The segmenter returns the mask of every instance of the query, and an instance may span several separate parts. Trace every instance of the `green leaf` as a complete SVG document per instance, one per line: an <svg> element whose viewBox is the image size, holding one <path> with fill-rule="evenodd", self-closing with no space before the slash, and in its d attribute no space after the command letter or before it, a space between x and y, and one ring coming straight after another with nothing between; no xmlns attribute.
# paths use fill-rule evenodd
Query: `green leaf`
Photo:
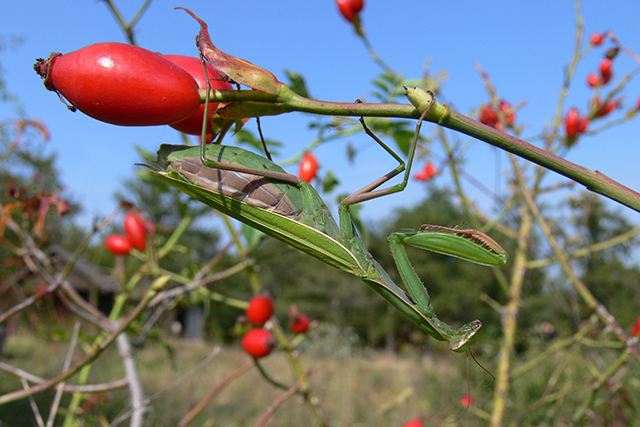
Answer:
<svg viewBox="0 0 640 427"><path fill-rule="evenodd" d="M356 155L356 151L352 143L349 142L347 145L346 149L346 153L349 163L351 163L352 164L354 160Z"/></svg>
<svg viewBox="0 0 640 427"><path fill-rule="evenodd" d="M332 192L335 187L340 183L339 181L332 172L333 171L328 171L322 181L322 189L324 193L328 193Z"/></svg>
<svg viewBox="0 0 640 427"><path fill-rule="evenodd" d="M411 145L411 142L414 137L414 132L407 130L395 130L392 135L395 141L400 150L407 156Z"/></svg>
<svg viewBox="0 0 640 427"><path fill-rule="evenodd" d="M284 70L286 75L289 80L289 85L288 83L289 88L299 95L307 98L311 98L308 90L306 84L304 77L299 73L288 70Z"/></svg>
<svg viewBox="0 0 640 427"><path fill-rule="evenodd" d="M257 150L257 152L262 154L263 146L261 140L253 135L249 130L245 129L240 129L235 135L236 142L241 145L241 144L245 144L250 146ZM271 154L275 156L278 154L277 150L273 150L274 147L279 147L283 145L282 142L274 140L269 139L265 139L265 142Z"/></svg>

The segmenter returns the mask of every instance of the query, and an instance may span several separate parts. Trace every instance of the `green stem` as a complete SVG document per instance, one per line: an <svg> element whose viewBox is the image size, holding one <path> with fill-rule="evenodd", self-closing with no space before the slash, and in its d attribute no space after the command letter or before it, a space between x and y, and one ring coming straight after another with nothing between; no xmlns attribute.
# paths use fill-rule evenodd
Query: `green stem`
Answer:
<svg viewBox="0 0 640 427"><path fill-rule="evenodd" d="M503 337L498 358L499 362L494 393L494 402L490 427L498 427L503 425L505 412L507 408L511 368L511 359L514 347L517 328L517 316L521 301L521 297L526 269L527 246L529 237L531 233L532 219L528 210L523 206L521 224L517 239L518 247L514 258L512 279L508 303L503 310Z"/></svg>
<svg viewBox="0 0 640 427"><path fill-rule="evenodd" d="M426 120L481 140L555 172L583 185L588 189L620 203L640 213L640 193L624 186L601 173L582 167L545 150L465 116L436 101L427 115ZM238 109L228 111L226 118L250 117L254 115L272 115L296 111L323 115L385 117L419 119L421 114L413 105L406 104L330 102L313 100L298 96L284 84L279 95L275 95L253 90L229 91L211 91L210 100L216 102L226 102L244 100ZM220 114L225 115L225 110L221 110Z"/></svg>
<svg viewBox="0 0 640 427"><path fill-rule="evenodd" d="M572 416L572 422L577 423L581 420L593 402L598 391L606 381L613 377L624 365L626 365L630 356L630 353L625 351L620 354L614 363L609 366L605 372L599 375L596 382L591 387L589 395L582 405Z"/></svg>

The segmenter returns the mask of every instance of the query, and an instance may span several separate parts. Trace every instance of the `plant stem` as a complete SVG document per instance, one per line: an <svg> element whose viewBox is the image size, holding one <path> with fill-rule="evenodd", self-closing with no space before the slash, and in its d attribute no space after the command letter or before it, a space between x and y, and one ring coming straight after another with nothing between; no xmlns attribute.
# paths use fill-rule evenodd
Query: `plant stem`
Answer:
<svg viewBox="0 0 640 427"><path fill-rule="evenodd" d="M436 102L427 115L426 120L481 140L555 172L583 185L588 189L620 203L640 213L640 193L622 185L598 171L593 171L573 163L554 154L461 114L440 103ZM266 115L275 115L294 111L325 115L405 118L419 119L421 113L412 105L407 104L331 102L314 100L299 96L284 85L279 95L252 90L228 91L213 90L210 95L210 101L217 102L244 101L234 109L224 109L219 112L228 119Z"/></svg>
<svg viewBox="0 0 640 427"><path fill-rule="evenodd" d="M505 409L507 405L511 366L511 357L514 346L517 324L517 315L521 300L521 296L526 268L526 259L528 251L527 241L531 231L532 219L528 210L523 206L521 224L517 240L518 245L516 254L514 258L513 271L509 299L504 309L502 321L504 334L498 358L499 362L496 378L496 385L494 393L494 402L491 423L491 427L498 427L503 425Z"/></svg>

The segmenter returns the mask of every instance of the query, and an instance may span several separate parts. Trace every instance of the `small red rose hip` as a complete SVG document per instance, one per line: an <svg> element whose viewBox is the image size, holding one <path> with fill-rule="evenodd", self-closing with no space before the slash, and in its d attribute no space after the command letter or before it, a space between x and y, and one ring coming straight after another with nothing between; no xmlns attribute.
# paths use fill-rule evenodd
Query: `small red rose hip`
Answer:
<svg viewBox="0 0 640 427"><path fill-rule="evenodd" d="M473 405L473 399L471 395L464 395L460 400L461 405L465 406L469 406Z"/></svg>
<svg viewBox="0 0 640 427"><path fill-rule="evenodd" d="M593 73L589 73L587 77L587 85L592 88L597 86L601 84L601 79L597 74Z"/></svg>
<svg viewBox="0 0 640 427"><path fill-rule="evenodd" d="M251 356L257 359L269 355L275 346L276 342L275 338L272 333L261 328L254 328L245 334L241 342L243 349Z"/></svg>
<svg viewBox="0 0 640 427"><path fill-rule="evenodd" d="M317 160L313 153L307 152L304 156L301 162L299 167L298 176L306 182L310 182L316 175L319 165Z"/></svg>
<svg viewBox="0 0 640 427"><path fill-rule="evenodd" d="M274 313L274 308L272 299L265 291L253 297L250 301L245 313L246 316L250 322L258 326L264 325L271 317Z"/></svg>
<svg viewBox="0 0 640 427"><path fill-rule="evenodd" d="M301 314L292 319L289 326L291 331L297 334L302 334L307 332L309 328L310 320L306 315Z"/></svg>
<svg viewBox="0 0 640 427"><path fill-rule="evenodd" d="M357 14L363 9L364 5L364 0L337 0L337 4L340 11L344 18L353 23Z"/></svg>
<svg viewBox="0 0 640 427"><path fill-rule="evenodd" d="M604 58L600 63L599 66L599 70L602 77L602 81L605 85L611 78L613 74L612 73L612 60L608 58Z"/></svg>
<svg viewBox="0 0 640 427"><path fill-rule="evenodd" d="M133 247L140 251L144 251L146 247L147 230L145 225L141 218L137 214L133 213L129 213L125 216L124 223L124 229L126 234L131 242Z"/></svg>
<svg viewBox="0 0 640 427"><path fill-rule="evenodd" d="M581 119L579 111L576 107L572 107L567 114L565 118L565 127L566 133L568 138L572 139L576 137L581 131Z"/></svg>
<svg viewBox="0 0 640 427"><path fill-rule="evenodd" d="M416 419L411 420L404 424L403 427L423 427L424 424L423 423L421 419L416 418Z"/></svg>
<svg viewBox="0 0 640 427"><path fill-rule="evenodd" d="M46 88L64 96L69 103L87 115L101 121L122 126L143 126L171 124L183 120L196 112L201 104L197 84L188 72L160 55L140 47L119 43L98 43L64 55L53 54L46 60L38 59L33 69L43 78Z"/></svg>
<svg viewBox="0 0 640 427"><path fill-rule="evenodd" d="M593 33L590 37L590 43L595 46L597 46L603 43L605 36L601 33Z"/></svg>
<svg viewBox="0 0 640 427"><path fill-rule="evenodd" d="M587 117L582 117L580 121L579 128L579 132L582 133L586 132L589 124L589 118Z"/></svg>
<svg viewBox="0 0 640 427"><path fill-rule="evenodd" d="M132 248L132 244L128 237L121 235L109 235L105 240L105 245L110 252L115 255L127 255Z"/></svg>
<svg viewBox="0 0 640 427"><path fill-rule="evenodd" d="M511 127L515 123L516 117L516 116L515 112L510 112L511 110L511 105L508 101L502 100L500 104L500 110L504 113L506 114L505 121L507 126Z"/></svg>
<svg viewBox="0 0 640 427"><path fill-rule="evenodd" d="M436 175L438 171L436 167L432 162L428 162L423 169L423 170L414 175L414 179L418 181L428 181Z"/></svg>
<svg viewBox="0 0 640 427"><path fill-rule="evenodd" d="M498 121L498 117L495 111L488 105L484 105L481 110L479 118L480 122L488 126L495 127Z"/></svg>
<svg viewBox="0 0 640 427"><path fill-rule="evenodd" d="M640 317L638 317L638 318L634 324L631 329L631 335L634 337L639 335L640 333Z"/></svg>
<svg viewBox="0 0 640 427"><path fill-rule="evenodd" d="M299 312L296 306L292 306L290 312L290 321L289 326L291 331L297 334L301 334L307 332L309 328L310 321L309 317Z"/></svg>
<svg viewBox="0 0 640 427"><path fill-rule="evenodd" d="M601 106L595 114L595 117L601 117L605 116L613 111L617 106L617 102L612 100ZM598 100L597 105L601 104Z"/></svg>

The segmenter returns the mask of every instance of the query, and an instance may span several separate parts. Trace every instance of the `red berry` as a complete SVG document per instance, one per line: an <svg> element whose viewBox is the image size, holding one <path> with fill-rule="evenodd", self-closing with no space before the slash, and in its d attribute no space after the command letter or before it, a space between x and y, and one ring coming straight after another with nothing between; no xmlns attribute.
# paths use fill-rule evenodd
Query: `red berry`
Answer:
<svg viewBox="0 0 640 427"><path fill-rule="evenodd" d="M201 60L199 58L177 55L164 55L163 57L179 66L189 73L196 81L200 89L206 89L206 82L204 70ZM176 123L169 125L180 132L195 135L200 135L202 129L204 113L204 103L195 113L186 119ZM232 90L233 88L229 82L221 80L221 75L212 66L207 63L207 72L212 90ZM218 104L210 102L209 107L210 118L214 116L214 112ZM208 133L211 133L212 127L212 123L207 124Z"/></svg>
<svg viewBox="0 0 640 427"><path fill-rule="evenodd" d="M605 105L601 106L595 114L595 117L602 117L608 114L613 111L616 107L618 102L614 101L610 101L605 104ZM600 103L599 98L596 103L596 105L600 105Z"/></svg>
<svg viewBox="0 0 640 427"><path fill-rule="evenodd" d="M260 293L251 299L245 313L246 316L250 322L258 326L264 325L271 317L274 313L274 308L272 298L266 293Z"/></svg>
<svg viewBox="0 0 640 427"><path fill-rule="evenodd" d="M639 96L637 102L636 107L639 111L640 109L640 96Z"/></svg>
<svg viewBox="0 0 640 427"><path fill-rule="evenodd" d="M156 53L139 47L120 43L98 43L64 55L54 54L47 60L38 59L34 67L44 80L47 89L59 92L75 107L86 114L98 120L122 126L141 126L170 124L185 119L197 111L200 105L197 82L184 70Z"/></svg>
<svg viewBox="0 0 640 427"><path fill-rule="evenodd" d="M507 113L511 110L511 106L510 103L504 100L502 100L500 104L500 109L504 114L508 113L505 118L506 124L511 127L515 122L516 117L515 112Z"/></svg>
<svg viewBox="0 0 640 427"><path fill-rule="evenodd" d="M297 313L296 315L292 316L289 325L291 331L297 334L307 333L309 327L310 321L309 317L303 314Z"/></svg>
<svg viewBox="0 0 640 427"><path fill-rule="evenodd" d="M634 337L639 335L640 333L640 317L638 317L631 330L631 335Z"/></svg>
<svg viewBox="0 0 640 427"><path fill-rule="evenodd" d="M132 246L140 251L144 251L146 247L146 240L147 230L144 223L138 215L134 213L129 213L125 216L124 223L124 230L126 234L131 242Z"/></svg>
<svg viewBox="0 0 640 427"><path fill-rule="evenodd" d="M353 23L357 14L363 9L364 4L363 0L337 0L337 4L340 11L344 18Z"/></svg>
<svg viewBox="0 0 640 427"><path fill-rule="evenodd" d="M575 138L581 131L581 127L582 125L579 111L576 107L572 107L567 114L565 118L565 126L567 137L571 139Z"/></svg>
<svg viewBox="0 0 640 427"><path fill-rule="evenodd" d="M411 420L404 424L403 427L423 427L423 423L421 419L416 418L416 419Z"/></svg>
<svg viewBox="0 0 640 427"><path fill-rule="evenodd" d="M460 399L460 403L464 406L469 406L473 405L473 399L471 395L465 395Z"/></svg>
<svg viewBox="0 0 640 427"><path fill-rule="evenodd" d="M612 75L612 60L608 58L603 58L599 65L599 70L602 77L604 83L610 79Z"/></svg>
<svg viewBox="0 0 640 427"><path fill-rule="evenodd" d="M587 130L589 122L589 118L587 117L582 117L579 124L579 133L583 133Z"/></svg>
<svg viewBox="0 0 640 427"><path fill-rule="evenodd" d="M361 12L364 6L364 0L351 0L351 4L352 10L353 10L357 13Z"/></svg>
<svg viewBox="0 0 640 427"><path fill-rule="evenodd" d="M589 73L587 77L587 85L590 87L595 87L601 84L601 79L597 74L593 73Z"/></svg>
<svg viewBox="0 0 640 427"><path fill-rule="evenodd" d="M423 170L414 175L414 179L418 181L427 181L434 177L437 173L438 172L436 167L435 166L432 162L427 162L424 167Z"/></svg>
<svg viewBox="0 0 640 427"><path fill-rule="evenodd" d="M245 334L241 342L243 348L248 354L257 359L269 355L275 346L276 342L275 338L272 333L261 328L254 328Z"/></svg>
<svg viewBox="0 0 640 427"><path fill-rule="evenodd" d="M105 245L110 252L115 255L127 255L130 251L132 247L132 243L126 236L120 235L109 235L105 240Z"/></svg>
<svg viewBox="0 0 640 427"><path fill-rule="evenodd" d="M317 160L313 153L307 152L304 156L299 168L298 176L306 182L310 182L316 175L319 165Z"/></svg>
<svg viewBox="0 0 640 427"><path fill-rule="evenodd" d="M593 33L590 37L590 41L592 45L596 46L602 44L605 38L605 36L601 33Z"/></svg>
<svg viewBox="0 0 640 427"><path fill-rule="evenodd" d="M484 124L488 126L495 127L496 123L498 122L498 118L496 112L488 105L484 105L481 110L480 116L479 117L479 121Z"/></svg>

